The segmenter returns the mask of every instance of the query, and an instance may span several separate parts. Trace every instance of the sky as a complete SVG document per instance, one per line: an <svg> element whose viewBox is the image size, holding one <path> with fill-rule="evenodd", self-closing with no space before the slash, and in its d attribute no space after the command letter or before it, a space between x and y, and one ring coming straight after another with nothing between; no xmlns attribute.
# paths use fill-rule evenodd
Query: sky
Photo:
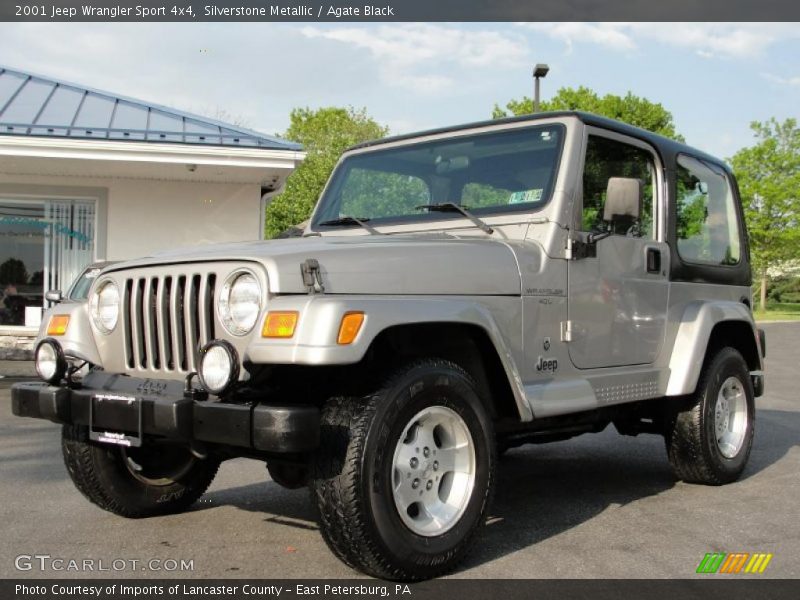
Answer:
<svg viewBox="0 0 800 600"><path fill-rule="evenodd" d="M548 63L551 71L542 82L542 98L547 98L562 86L587 86L600 93L632 93L663 104L674 116L677 128L690 144L725 159L754 141L748 124L755 120L797 118L800 111L800 23L403 23L383 24L165 23L1 23L0 28L0 64L192 112L242 121L249 127L272 135L286 129L292 107L363 106L374 119L398 133L487 119L494 105L531 94L533 63Z"/></svg>

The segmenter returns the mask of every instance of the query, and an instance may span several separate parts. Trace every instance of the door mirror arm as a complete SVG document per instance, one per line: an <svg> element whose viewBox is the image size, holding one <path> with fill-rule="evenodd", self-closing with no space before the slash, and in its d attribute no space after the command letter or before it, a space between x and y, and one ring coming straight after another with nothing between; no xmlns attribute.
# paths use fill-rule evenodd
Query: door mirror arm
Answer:
<svg viewBox="0 0 800 600"><path fill-rule="evenodd" d="M612 234L609 230L605 232L591 233L588 234L586 241L589 244L595 244L599 241L608 237Z"/></svg>
<svg viewBox="0 0 800 600"><path fill-rule="evenodd" d="M596 246L597 242L610 236L612 232L577 232L576 238L570 238L568 242L568 258L572 260L579 260L579 259L596 257Z"/></svg>

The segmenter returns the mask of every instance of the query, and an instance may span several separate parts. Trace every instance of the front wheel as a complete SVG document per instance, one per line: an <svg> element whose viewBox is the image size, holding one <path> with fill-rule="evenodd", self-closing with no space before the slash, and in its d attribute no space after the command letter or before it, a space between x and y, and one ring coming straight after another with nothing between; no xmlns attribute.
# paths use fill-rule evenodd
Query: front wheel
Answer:
<svg viewBox="0 0 800 600"><path fill-rule="evenodd" d="M734 348L724 347L706 365L689 406L675 412L667 428L666 441L668 456L674 471L678 477L686 482L719 485L735 481L745 468L751 449L754 431L755 413L754 393L747 365L740 353Z"/></svg>
<svg viewBox="0 0 800 600"><path fill-rule="evenodd" d="M95 443L89 439L87 426L64 425L62 431L62 451L66 467L73 482L80 492L100 508L124 517L139 518L184 511L204 493L216 475L220 462L212 457L201 459L194 456L187 447L168 444L129 448Z"/></svg>
<svg viewBox="0 0 800 600"><path fill-rule="evenodd" d="M458 365L440 360L427 360L403 369L377 393L364 398L334 398L327 403L322 414L321 445L316 458L311 487L320 515L320 527L327 544L345 563L368 574L391 580L416 580L434 577L454 568L465 556L485 519L494 484L495 446L492 424L470 378Z"/></svg>

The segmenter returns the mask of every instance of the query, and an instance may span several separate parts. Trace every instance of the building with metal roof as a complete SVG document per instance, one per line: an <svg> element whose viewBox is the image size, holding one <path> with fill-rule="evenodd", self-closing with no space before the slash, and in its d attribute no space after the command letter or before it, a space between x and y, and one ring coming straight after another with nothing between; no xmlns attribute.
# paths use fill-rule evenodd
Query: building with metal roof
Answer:
<svg viewBox="0 0 800 600"><path fill-rule="evenodd" d="M298 144L235 125L14 68L0 67L0 340L34 334L45 302L44 293L50 289L65 289L86 264L102 260L121 260L144 256L165 249L211 243L253 240L263 237L265 207L305 156ZM0 342L0 358L9 357Z"/></svg>
<svg viewBox="0 0 800 600"><path fill-rule="evenodd" d="M0 65L0 135L56 137L191 144L203 144L227 147L250 147L277 150L302 150L299 144L212 119L71 83L20 71Z"/></svg>

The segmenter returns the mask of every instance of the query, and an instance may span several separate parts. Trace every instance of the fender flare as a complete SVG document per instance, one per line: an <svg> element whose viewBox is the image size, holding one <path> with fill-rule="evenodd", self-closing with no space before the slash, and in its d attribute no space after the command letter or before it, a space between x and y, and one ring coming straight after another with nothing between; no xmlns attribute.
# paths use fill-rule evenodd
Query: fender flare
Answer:
<svg viewBox="0 0 800 600"><path fill-rule="evenodd" d="M693 393L698 382L713 329L721 322L744 322L752 332L754 343L757 335L755 324L749 308L741 302L727 301L699 301L688 304L683 312L673 345L669 365L670 373L666 392L666 396L677 396Z"/></svg>
<svg viewBox="0 0 800 600"><path fill-rule="evenodd" d="M384 331L392 327L415 324L438 323L462 324L480 327L487 335L497 353L509 382L522 421L531 421L533 416L514 357L514 346L521 348L521 339L511 340L503 335L502 331L521 331L519 296L493 297L492 302L508 302L508 309L496 312L517 325L500 326L495 315L485 304L474 299L446 297L380 297L318 295L314 296L285 296L273 298L268 310L295 310L300 314L294 338L287 340L255 338L247 347L244 358L255 364L287 364L320 365L353 364L362 360L373 341ZM338 330L343 314L355 311L363 312L365 316L363 324L354 342L348 345L337 345Z"/></svg>

